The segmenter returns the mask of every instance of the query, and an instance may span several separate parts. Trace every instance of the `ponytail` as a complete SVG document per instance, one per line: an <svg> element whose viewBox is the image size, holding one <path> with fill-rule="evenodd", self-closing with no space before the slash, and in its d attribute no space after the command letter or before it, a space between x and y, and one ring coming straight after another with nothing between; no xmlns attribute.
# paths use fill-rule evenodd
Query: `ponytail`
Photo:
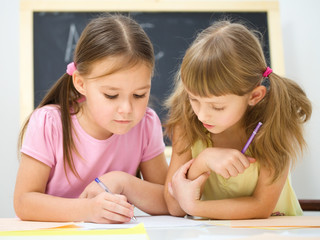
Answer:
<svg viewBox="0 0 320 240"><path fill-rule="evenodd" d="M246 115L251 117L249 122L253 123L258 120L263 122L263 126L255 140L255 143L253 147L253 156L260 160L261 164L272 170L273 176L273 180L276 180L287 165L289 161L295 161L302 152L306 144L303 134L302 124L306 122L310 118L312 111L311 103L307 98L305 93L297 83L289 79L281 77L275 73L271 73L269 76L270 85L269 90L265 98L252 109L251 113ZM252 119L255 115L256 120Z"/></svg>
<svg viewBox="0 0 320 240"><path fill-rule="evenodd" d="M65 173L67 164L68 166L75 175L75 176L80 177L76 170L74 163L72 159L72 153L73 151L79 154L75 146L72 136L72 128L71 115L76 114L80 111L79 105L77 101L81 96L79 92L75 88L73 84L72 77L66 73L61 76L59 80L56 82L45 96L37 107L37 109L49 104L55 104L60 106L62 127L63 133L63 153L64 157ZM31 114L23 125L23 126L19 135L18 150L21 148L25 131L29 122Z"/></svg>

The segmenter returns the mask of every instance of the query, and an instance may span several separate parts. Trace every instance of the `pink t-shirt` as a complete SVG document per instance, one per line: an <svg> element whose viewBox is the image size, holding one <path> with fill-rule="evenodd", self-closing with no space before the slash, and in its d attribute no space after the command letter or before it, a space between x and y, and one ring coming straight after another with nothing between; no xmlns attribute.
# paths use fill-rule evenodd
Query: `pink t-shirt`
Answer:
<svg viewBox="0 0 320 240"><path fill-rule="evenodd" d="M105 140L99 140L92 137L85 132L81 127L75 115L72 116L72 120L77 136L73 135L73 137L76 147L80 154L81 158L76 154L72 154L75 168L82 179L77 178L67 166L67 178L64 169L62 139L63 139L60 109L54 105L48 105L34 111L29 122L22 147L21 152L48 165L51 169L50 175L47 184L46 193L51 195L70 198L76 198L81 194L85 187L97 177L111 171L123 171L135 176L138 167L141 162L147 161L157 156L163 152L165 146L163 140L162 128L159 118L153 110L148 107L145 115L141 121L127 133L122 135L113 135L109 138Z"/></svg>

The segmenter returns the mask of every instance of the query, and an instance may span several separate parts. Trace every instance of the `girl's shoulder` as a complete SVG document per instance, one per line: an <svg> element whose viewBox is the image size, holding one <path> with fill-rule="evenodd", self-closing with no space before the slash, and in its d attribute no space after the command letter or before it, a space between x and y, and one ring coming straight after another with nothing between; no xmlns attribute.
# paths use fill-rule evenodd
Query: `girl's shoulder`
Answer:
<svg viewBox="0 0 320 240"><path fill-rule="evenodd" d="M151 125L155 124L160 125L158 124L162 125L161 124L160 120L157 114L154 110L149 107L147 107L146 112L141 122L141 124L146 125L150 125L151 123Z"/></svg>
<svg viewBox="0 0 320 240"><path fill-rule="evenodd" d="M32 122L55 122L61 122L61 113L60 108L58 105L54 105L52 104L50 105L46 105L42 107L35 109L31 115L30 120Z"/></svg>
<svg viewBox="0 0 320 240"><path fill-rule="evenodd" d="M131 132L137 132L137 131L141 133L142 132L145 137L149 136L148 138L151 136L160 135L160 132L162 135L162 126L160 120L158 116L154 110L148 107L144 116L140 122L133 128Z"/></svg>
<svg viewBox="0 0 320 240"><path fill-rule="evenodd" d="M41 114L52 114L57 115L55 114L61 115L60 106L55 104L51 104L38 108L36 108L33 113L34 115L34 113Z"/></svg>

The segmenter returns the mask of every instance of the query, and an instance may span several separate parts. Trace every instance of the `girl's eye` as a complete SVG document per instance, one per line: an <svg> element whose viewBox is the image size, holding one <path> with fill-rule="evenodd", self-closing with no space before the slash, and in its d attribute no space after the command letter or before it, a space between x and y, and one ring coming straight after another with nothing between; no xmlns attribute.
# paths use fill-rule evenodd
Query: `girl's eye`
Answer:
<svg viewBox="0 0 320 240"><path fill-rule="evenodd" d="M116 99L118 97L118 93L117 95L112 95L104 94L107 99Z"/></svg>
<svg viewBox="0 0 320 240"><path fill-rule="evenodd" d="M133 94L134 98L137 98L138 99L146 97L146 94L139 95L137 94Z"/></svg>

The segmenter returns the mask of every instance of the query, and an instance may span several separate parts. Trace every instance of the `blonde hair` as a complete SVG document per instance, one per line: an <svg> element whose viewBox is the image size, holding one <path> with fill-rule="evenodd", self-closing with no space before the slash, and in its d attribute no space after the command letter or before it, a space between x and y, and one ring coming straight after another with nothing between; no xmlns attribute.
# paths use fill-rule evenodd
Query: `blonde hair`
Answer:
<svg viewBox="0 0 320 240"><path fill-rule="evenodd" d="M91 20L83 31L77 43L74 55L74 62L79 73L83 76L89 74L92 68L93 64L100 60L110 57L114 57L121 61L105 74L110 74L119 70L129 68L139 63L145 63L153 72L154 66L154 53L152 44L148 36L139 24L134 20L123 15L114 14L116 15L106 14ZM80 108L78 100L82 95L74 88L72 77L65 73L57 81L48 92L37 107L39 108L49 104L55 104L59 105L61 112L61 117L63 132L63 143L64 165L69 167L76 176L80 177L77 172L72 157L72 153L78 153L72 137L72 126L71 115L79 112ZM20 150L25 132L30 118L30 115L26 122L23 126L19 136L18 149Z"/></svg>
<svg viewBox="0 0 320 240"><path fill-rule="evenodd" d="M169 108L169 116L165 126L167 135L172 139L173 129L178 126L185 130L177 141L182 141L186 143L183 149L179 149L180 153L187 151L199 139L208 146L213 143L206 130L193 112L185 89L200 97L220 96L230 94L242 96L250 92L264 81L263 73L267 67L266 62L258 35L259 33L249 29L242 24L228 21L218 21L200 33L194 42L187 50L178 73L176 74L175 89L166 103L166 107ZM303 135L302 124L310 118L312 110L311 104L305 93L298 84L273 72L268 76L269 86L265 97L259 103L252 107L248 107L243 120L246 133L248 138L258 122L262 121L263 125L256 136L251 149L252 155L259 160L260 164L270 169L273 174L273 180L277 179L289 161L296 160L306 144Z"/></svg>

